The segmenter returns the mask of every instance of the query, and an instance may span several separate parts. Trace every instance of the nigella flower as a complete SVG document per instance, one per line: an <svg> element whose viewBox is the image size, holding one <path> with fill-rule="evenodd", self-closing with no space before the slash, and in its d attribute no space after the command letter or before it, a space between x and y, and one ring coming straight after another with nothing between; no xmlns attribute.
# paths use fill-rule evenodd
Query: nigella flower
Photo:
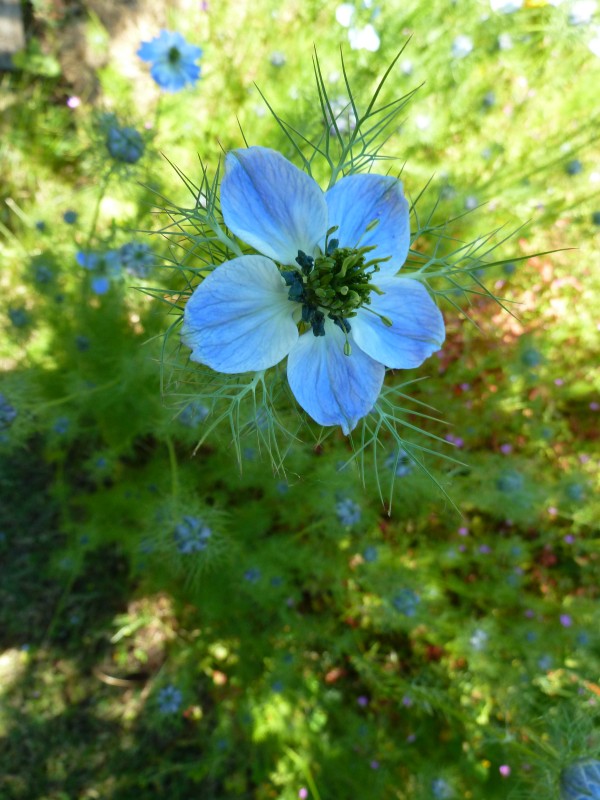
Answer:
<svg viewBox="0 0 600 800"><path fill-rule="evenodd" d="M562 770L560 777L561 800L589 800L593 798L600 798L600 761L592 758L583 758L574 762Z"/></svg>
<svg viewBox="0 0 600 800"><path fill-rule="evenodd" d="M208 542L212 535L211 529L206 525L202 519L187 515L183 517L182 522L176 526L174 533L174 537L178 551L183 554L187 554L204 551L208 547Z"/></svg>
<svg viewBox="0 0 600 800"><path fill-rule="evenodd" d="M202 56L201 48L188 44L180 33L165 30L161 30L159 35L149 42L143 42L137 53L142 60L152 64L150 72L151 76L160 87L170 92L177 92L189 83L194 85L200 76L200 68L194 62Z"/></svg>
<svg viewBox="0 0 600 800"><path fill-rule="evenodd" d="M263 255L245 255L226 262L209 274L190 297L184 311L183 340L192 350L191 358L219 372L231 374L269 369L287 356L287 376L292 391L301 407L320 425L340 425L347 435L373 407L381 389L386 368L415 368L441 347L445 335L443 317L422 283L409 277L396 277L408 254L410 239L408 205L398 178L363 173L344 177L324 194L316 182L277 152L260 146L229 152L221 188L221 208L227 228Z"/></svg>
<svg viewBox="0 0 600 800"><path fill-rule="evenodd" d="M109 127L106 138L106 145L110 154L115 160L130 164L136 163L140 159L143 154L145 147L142 136L135 128L129 127L122 127L116 125Z"/></svg>
<svg viewBox="0 0 600 800"><path fill-rule="evenodd" d="M148 276L150 269L155 264L156 258L152 250L148 244L137 242L131 242L124 245L120 248L120 256L122 265L126 271L135 276L144 278Z"/></svg>
<svg viewBox="0 0 600 800"><path fill-rule="evenodd" d="M121 268L121 257L119 251L115 250L109 250L105 252L78 251L76 255L76 262L86 270L103 272L113 276L118 274Z"/></svg>
<svg viewBox="0 0 600 800"><path fill-rule="evenodd" d="M5 396L0 392L0 431L7 429L12 425L18 414L17 410L13 407Z"/></svg>
<svg viewBox="0 0 600 800"><path fill-rule="evenodd" d="M182 691L172 685L168 685L160 690L157 697L157 702L160 713L165 715L170 714L174 714L178 712L181 706L183 699Z"/></svg>
<svg viewBox="0 0 600 800"><path fill-rule="evenodd" d="M362 512L360 506L355 502L349 498L341 498L336 504L336 513L341 524L347 526L351 526L358 523L362 516Z"/></svg>

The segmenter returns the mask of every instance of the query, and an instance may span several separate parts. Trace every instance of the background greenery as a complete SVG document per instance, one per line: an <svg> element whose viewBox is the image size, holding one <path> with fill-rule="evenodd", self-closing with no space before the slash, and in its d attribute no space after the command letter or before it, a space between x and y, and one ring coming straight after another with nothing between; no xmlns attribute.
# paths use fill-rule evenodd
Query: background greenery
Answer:
<svg viewBox="0 0 600 800"><path fill-rule="evenodd" d="M28 48L0 83L2 308L0 435L0 797L18 800L245 798L558 798L560 770L577 758L599 755L600 635L598 623L598 247L600 234L599 59L592 51L600 14L582 15L581 4L532 2L508 14L477 0L355 4L354 25L372 24L381 38L378 51L353 50L330 2L118 3L37 0L26 8ZM255 84L282 116L307 132L322 126L311 69L315 45L329 93L346 119L340 45L359 100L369 102L376 80L411 36L389 82L390 99L419 88L384 151L399 158L405 186L426 219L449 223L445 248L491 235L498 266L483 270L481 280L504 304L458 291L442 305L449 335L443 351L416 372L390 377L390 385L419 378L405 391L436 409L444 423L408 418L441 438L434 449L465 462L462 467L431 454L427 463L460 515L430 478L391 448L379 456L382 475L397 475L391 517L368 469L364 487L351 464L348 443L338 431L321 443L293 443L285 474L273 474L251 430L243 441L243 472L238 471L227 430L212 435L193 455L207 420L185 379L163 368L163 336L177 312L168 302L187 286L178 269L185 241L158 208L168 200L189 207L189 194L164 155L195 182L201 179L198 154L212 172L222 151L244 144L238 122L250 142L290 151ZM204 49L197 88L162 96L135 52L164 26ZM107 294L97 294L76 253L116 249L131 241L148 243L154 254L150 275L113 275ZM147 149L134 166L113 161L104 143L107 113L142 132ZM184 552L192 517L212 532L207 548Z"/></svg>

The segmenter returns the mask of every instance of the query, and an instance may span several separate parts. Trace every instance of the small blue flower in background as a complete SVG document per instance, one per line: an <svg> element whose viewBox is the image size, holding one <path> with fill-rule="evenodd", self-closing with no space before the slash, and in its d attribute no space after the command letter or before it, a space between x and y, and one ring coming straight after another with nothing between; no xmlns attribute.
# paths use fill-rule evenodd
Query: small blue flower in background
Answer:
<svg viewBox="0 0 600 800"><path fill-rule="evenodd" d="M120 255L123 268L129 273L135 276L144 278L148 276L151 268L155 263L156 258L152 250L148 244L139 242L131 242L124 245L120 248Z"/></svg>
<svg viewBox="0 0 600 800"><path fill-rule="evenodd" d="M211 272L197 287L185 306L183 340L192 350L191 358L221 373L232 374L268 369L287 357L287 379L298 404L320 425L340 425L346 435L371 411L379 395L387 367L397 369L416 368L441 347L445 337L443 317L421 281L396 276L408 256L410 241L409 207L398 178L370 173L346 175L325 193L315 181L275 151L261 146L228 152L221 190L221 208L227 228L262 255L246 255L227 261ZM300 319L304 323L302 333L297 329Z"/></svg>
<svg viewBox="0 0 600 800"><path fill-rule="evenodd" d="M583 170L583 166L582 162L578 159L574 159L565 164L565 170L568 175L573 176L580 174Z"/></svg>
<svg viewBox="0 0 600 800"><path fill-rule="evenodd" d="M83 335L77 335L75 338L75 346L79 352L85 352L89 350L91 345L89 338Z"/></svg>
<svg viewBox="0 0 600 800"><path fill-rule="evenodd" d="M54 279L54 275L52 270L49 266L42 264L36 264L34 271L34 278L35 282L39 284L44 285L51 283Z"/></svg>
<svg viewBox="0 0 600 800"><path fill-rule="evenodd" d="M576 761L562 770L560 777L561 800L600 800L600 760L585 757Z"/></svg>
<svg viewBox="0 0 600 800"><path fill-rule="evenodd" d="M182 691L171 685L168 685L159 691L157 697L157 703L160 713L165 715L170 714L174 714L178 712L182 704L183 698Z"/></svg>
<svg viewBox="0 0 600 800"><path fill-rule="evenodd" d="M105 276L98 276L93 278L91 282L91 286L92 290L95 294L100 296L105 294L109 291L110 285L110 280Z"/></svg>
<svg viewBox="0 0 600 800"><path fill-rule="evenodd" d="M501 491L507 493L517 492L523 489L524 483L523 476L518 471L510 469L503 472L498 478L496 482L496 488Z"/></svg>
<svg viewBox="0 0 600 800"><path fill-rule="evenodd" d="M473 41L468 35L459 35L454 40L452 44L452 54L454 58L464 58L472 52L473 48Z"/></svg>
<svg viewBox="0 0 600 800"><path fill-rule="evenodd" d="M597 226L600 226L600 211L594 211L592 214L591 219L593 224Z"/></svg>
<svg viewBox="0 0 600 800"><path fill-rule="evenodd" d="M437 800L450 800L456 796L451 785L443 778L438 778L433 780L431 786L433 797Z"/></svg>
<svg viewBox="0 0 600 800"><path fill-rule="evenodd" d="M270 60L271 65L279 68L285 65L286 61L285 55L281 51L276 51L271 54L269 61Z"/></svg>
<svg viewBox="0 0 600 800"><path fill-rule="evenodd" d="M183 554L187 554L204 551L208 547L208 542L212 535L211 529L206 525L202 519L196 517L185 515L181 523L177 525L173 534L178 551Z"/></svg>
<svg viewBox="0 0 600 800"><path fill-rule="evenodd" d="M474 632L469 641L474 650L481 651L485 649L487 645L489 637L487 633L483 629L477 628Z"/></svg>
<svg viewBox="0 0 600 800"><path fill-rule="evenodd" d="M12 406L4 395L0 392L0 431L4 430L10 427L16 418L18 414L17 410Z"/></svg>
<svg viewBox="0 0 600 800"><path fill-rule="evenodd" d="M110 154L115 160L130 164L136 163L140 159L144 152L145 146L142 136L137 130L131 127L124 127L114 126L109 128L106 139L106 145Z"/></svg>
<svg viewBox="0 0 600 800"><path fill-rule="evenodd" d="M115 276L119 274L122 265L121 260L121 253L117 250L109 250L104 252L84 251L78 251L76 255L76 260L78 264L88 271L95 271L102 272L111 276Z"/></svg>
<svg viewBox="0 0 600 800"><path fill-rule="evenodd" d="M244 572L244 580L250 583L255 583L259 581L261 577L261 569L253 567Z"/></svg>
<svg viewBox="0 0 600 800"><path fill-rule="evenodd" d="M375 562L378 557L378 552L376 546L369 546L365 548L363 553L363 557L366 562L371 563Z"/></svg>
<svg viewBox="0 0 600 800"><path fill-rule="evenodd" d="M408 475L413 471L412 463L406 452L402 448L396 453L393 452L386 458L385 465L387 469L394 470L397 477L404 477Z"/></svg>
<svg viewBox="0 0 600 800"><path fill-rule="evenodd" d="M404 588L394 596L392 600L392 604L396 611L408 617L412 617L416 615L418 606L420 602L419 596L412 589Z"/></svg>
<svg viewBox="0 0 600 800"><path fill-rule="evenodd" d="M8 311L8 315L11 322L13 326L17 328L21 328L25 327L29 324L30 320L29 315L25 309L21 307L22 308L10 308Z"/></svg>
<svg viewBox="0 0 600 800"><path fill-rule="evenodd" d="M53 431L59 435L63 435L67 433L70 427L70 420L66 417L59 417L55 422L53 426Z"/></svg>
<svg viewBox="0 0 600 800"><path fill-rule="evenodd" d="M351 526L358 523L362 516L362 512L360 506L349 498L340 499L336 504L336 512L338 519L342 525Z"/></svg>
<svg viewBox="0 0 600 800"><path fill-rule="evenodd" d="M66 210L63 215L63 219L65 223L71 225L76 222L78 218L78 213L73 210Z"/></svg>
<svg viewBox="0 0 600 800"><path fill-rule="evenodd" d="M187 427L194 428L206 419L209 413L208 408L198 401L192 401L183 409L178 418L179 422Z"/></svg>
<svg viewBox="0 0 600 800"><path fill-rule="evenodd" d="M194 62L202 56L201 48L188 44L181 33L161 30L158 36L148 42L143 42L137 53L142 60L151 63L151 76L160 87L170 92L177 92L189 83L194 85L200 76L200 68Z"/></svg>

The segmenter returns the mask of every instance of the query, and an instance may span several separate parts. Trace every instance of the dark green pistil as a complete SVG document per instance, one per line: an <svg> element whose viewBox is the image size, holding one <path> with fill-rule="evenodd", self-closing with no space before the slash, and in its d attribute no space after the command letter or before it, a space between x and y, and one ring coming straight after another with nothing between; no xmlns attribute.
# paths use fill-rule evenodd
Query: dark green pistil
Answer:
<svg viewBox="0 0 600 800"><path fill-rule="evenodd" d="M181 60L181 55L180 51L176 46L172 46L169 50L167 56L169 63L173 65L177 64Z"/></svg>

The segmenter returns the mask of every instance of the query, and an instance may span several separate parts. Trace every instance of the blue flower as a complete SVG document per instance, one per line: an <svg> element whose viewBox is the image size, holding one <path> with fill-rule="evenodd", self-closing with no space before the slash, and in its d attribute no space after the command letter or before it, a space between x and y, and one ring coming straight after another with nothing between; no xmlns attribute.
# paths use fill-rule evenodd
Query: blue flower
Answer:
<svg viewBox="0 0 600 800"><path fill-rule="evenodd" d="M206 525L202 519L191 516L184 516L182 522L175 528L174 537L178 551L183 554L187 554L204 551L207 547L209 539L212 535L211 529Z"/></svg>
<svg viewBox="0 0 600 800"><path fill-rule="evenodd" d="M67 433L71 425L70 420L66 417L59 417L55 422L53 426L53 430L57 435L63 435Z"/></svg>
<svg viewBox="0 0 600 800"><path fill-rule="evenodd" d="M4 395L0 392L0 431L9 428L16 418L18 413L16 409L12 406Z"/></svg>
<svg viewBox="0 0 600 800"><path fill-rule="evenodd" d="M140 133L135 129L131 127L124 127L114 126L108 129L106 140L106 146L111 156L116 160L131 164L135 163L142 157L145 147L144 142Z"/></svg>
<svg viewBox="0 0 600 800"><path fill-rule="evenodd" d="M151 267L155 264L156 258L152 250L147 243L131 242L124 245L120 248L120 256L124 269L131 274L137 277L147 277Z"/></svg>
<svg viewBox="0 0 600 800"><path fill-rule="evenodd" d="M183 695L181 691L172 685L168 685L159 691L157 698L158 707L161 714L174 714L178 712L181 706L183 698Z"/></svg>
<svg viewBox="0 0 600 800"><path fill-rule="evenodd" d="M560 777L561 800L592 800L600 798L600 763L597 759L585 758L576 761L562 770Z"/></svg>
<svg viewBox="0 0 600 800"><path fill-rule="evenodd" d="M362 514L360 506L349 498L345 498L338 501L336 505L336 512L339 520L342 525L349 526L356 524L360 521Z"/></svg>
<svg viewBox="0 0 600 800"><path fill-rule="evenodd" d="M121 266L121 256L118 250L109 250L104 252L84 251L78 251L76 255L76 260L78 264L88 271L97 271L105 273L112 276L116 276L120 272Z"/></svg>
<svg viewBox="0 0 600 800"><path fill-rule="evenodd" d="M244 578L247 582L251 583L255 583L259 581L262 574L260 569L256 567L252 567L244 572Z"/></svg>
<svg viewBox="0 0 600 800"><path fill-rule="evenodd" d="M142 60L151 63L151 76L159 86L167 91L174 92L179 91L188 83L194 85L200 76L200 68L194 62L202 56L201 48L188 44L180 33L161 30L159 35L149 42L142 42L141 46L137 53Z"/></svg>
<svg viewBox="0 0 600 800"><path fill-rule="evenodd" d="M565 164L565 170L568 175L573 176L580 174L583 170L583 166L582 162L578 159L574 159Z"/></svg>
<svg viewBox="0 0 600 800"><path fill-rule="evenodd" d="M209 409L198 401L192 401L183 409L178 418L179 422L187 427L194 428L206 419L209 413Z"/></svg>
<svg viewBox="0 0 600 800"><path fill-rule="evenodd" d="M63 215L63 219L65 223L71 225L76 222L78 218L78 213L73 210L66 210Z"/></svg>
<svg viewBox="0 0 600 800"><path fill-rule="evenodd" d="M95 294L100 296L105 294L109 291L110 285L110 280L105 276L98 276L93 278L91 282L91 286L92 290Z"/></svg>
<svg viewBox="0 0 600 800"><path fill-rule="evenodd" d="M395 472L396 477L405 477L411 473L413 468L410 458L404 450L400 448L398 451L390 453L385 462L385 467Z"/></svg>
<svg viewBox="0 0 600 800"><path fill-rule="evenodd" d="M521 491L524 485L524 480L522 475L517 470L510 469L503 472L496 481L496 488L502 492L509 493Z"/></svg>
<svg viewBox="0 0 600 800"><path fill-rule="evenodd" d="M412 589L404 588L392 598L392 604L396 611L408 617L412 617L416 615L418 606L420 602L419 596Z"/></svg>
<svg viewBox="0 0 600 800"><path fill-rule="evenodd" d="M14 327L19 328L25 327L29 324L30 320L29 315L25 309L21 307L22 308L10 308L8 311L8 315L10 320Z"/></svg>
<svg viewBox="0 0 600 800"><path fill-rule="evenodd" d="M298 403L320 425L340 425L347 435L373 407L381 390L386 368L405 369L417 367L443 344L445 333L442 315L422 283L412 278L395 276L406 260L410 244L409 209L398 178L363 173L344 177L324 194L316 182L277 152L260 146L229 152L221 188L221 205L225 224L233 233L263 255L246 255L227 261L208 275L189 299L184 313L183 340L192 350L191 359L228 374L265 370L287 357L287 378Z"/></svg>

